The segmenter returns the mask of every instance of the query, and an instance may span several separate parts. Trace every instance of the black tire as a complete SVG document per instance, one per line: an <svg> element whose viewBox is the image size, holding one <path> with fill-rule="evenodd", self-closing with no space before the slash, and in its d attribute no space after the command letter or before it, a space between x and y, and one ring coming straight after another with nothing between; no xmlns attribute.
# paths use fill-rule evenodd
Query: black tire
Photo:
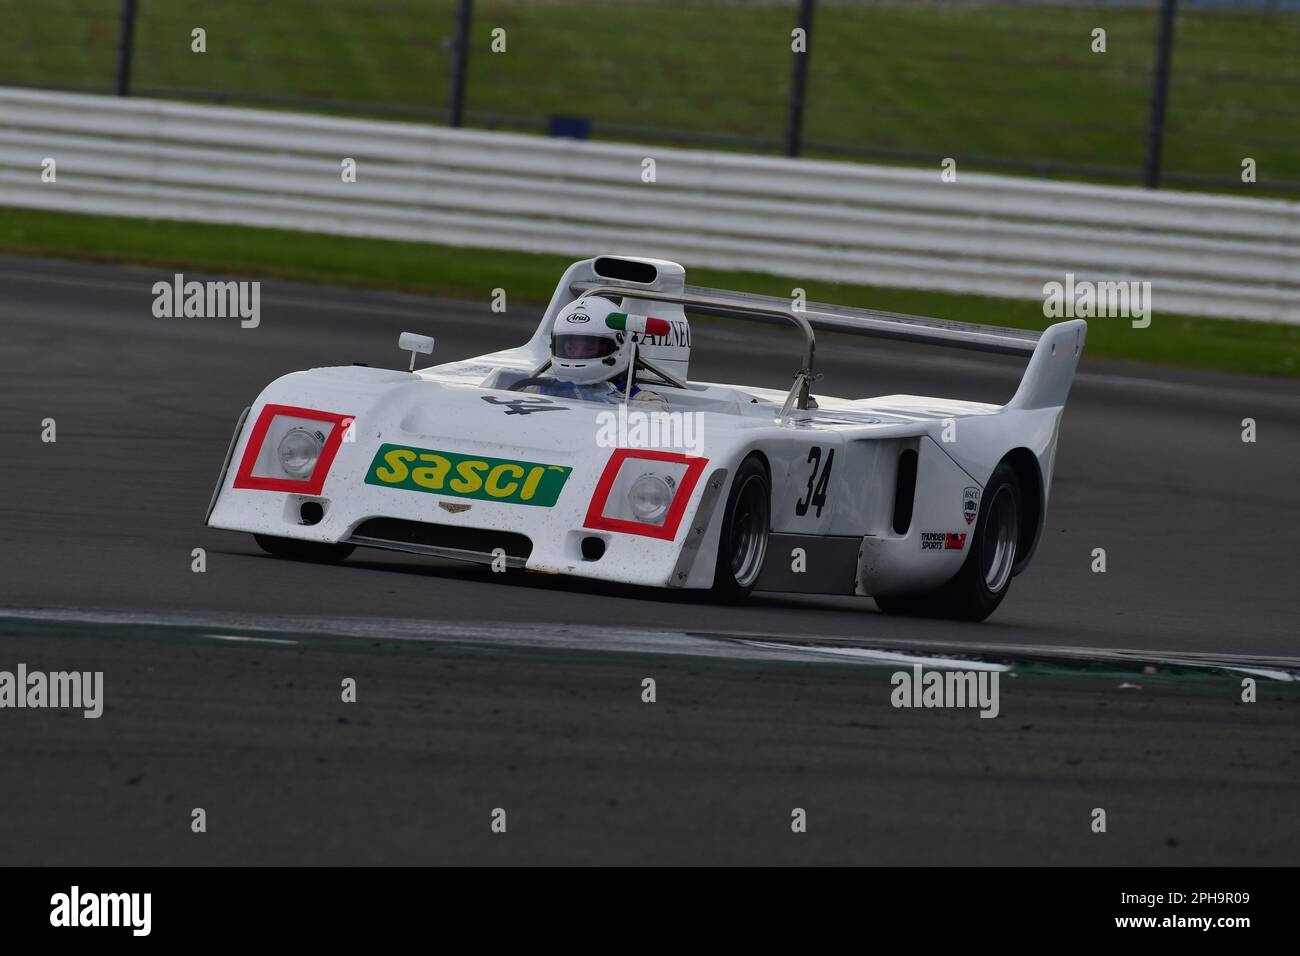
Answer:
<svg viewBox="0 0 1300 956"><path fill-rule="evenodd" d="M1019 537L1019 523L1022 512L1020 486L1014 470L1004 461L994 471L983 493L979 515L969 551L959 571L941 587L927 593L876 597L877 606L887 614L944 618L977 622L985 620L1000 604L1009 590Z"/></svg>
<svg viewBox="0 0 1300 956"><path fill-rule="evenodd" d="M765 559L771 524L771 498L770 481L766 467L758 456L752 455L741 463L732 482L723 518L719 540L713 592L724 601L741 601L748 597L759 577Z"/></svg>
<svg viewBox="0 0 1300 956"><path fill-rule="evenodd" d="M277 557L317 563L338 563L348 557L356 548L352 545L303 541L260 534L254 534L255 541L267 553Z"/></svg>

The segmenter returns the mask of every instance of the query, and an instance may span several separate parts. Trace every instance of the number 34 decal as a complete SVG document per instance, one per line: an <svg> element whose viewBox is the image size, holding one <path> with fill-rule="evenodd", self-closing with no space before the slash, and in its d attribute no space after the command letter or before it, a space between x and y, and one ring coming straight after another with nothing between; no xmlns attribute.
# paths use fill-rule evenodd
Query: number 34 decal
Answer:
<svg viewBox="0 0 1300 956"><path fill-rule="evenodd" d="M834 449L829 449L826 453L824 463L822 459L823 451L819 445L810 448L807 460L812 466L804 496L795 503L795 511L798 516L805 516L810 508L815 508L815 516L819 518L826 503L826 494L833 463Z"/></svg>

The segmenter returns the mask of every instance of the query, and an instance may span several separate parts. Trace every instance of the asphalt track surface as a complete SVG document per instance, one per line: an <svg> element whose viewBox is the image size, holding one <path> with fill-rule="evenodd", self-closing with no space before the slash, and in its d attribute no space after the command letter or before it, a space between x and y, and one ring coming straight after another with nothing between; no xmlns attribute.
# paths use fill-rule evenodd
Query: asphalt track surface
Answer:
<svg viewBox="0 0 1300 956"><path fill-rule="evenodd" d="M1240 703L1240 674L1190 672L1179 659L1296 670L1300 392L1294 383L1084 360L1066 411L1048 520L1035 561L988 623L965 625L884 617L869 600L758 596L747 607L722 607L699 595L650 592L530 575L507 580L474 567L365 551L334 568L267 558L246 537L202 528L202 518L235 418L266 382L287 370L356 361L399 367L398 331L433 333L443 362L522 342L539 313L403 295L264 282L261 327L242 330L236 320L153 318L151 285L167 271L0 257L0 437L0 668L104 670L108 709L99 721L56 711L0 710L0 842L10 863L828 862L833 863L1296 863L1300 837L1292 816L1300 791L1300 684L1261 677L1258 703ZM824 335L817 351L823 392L853 396L907 392L1002 402L1014 391L1021 361ZM796 650L806 644L1019 661L1002 680L1001 717L983 721L970 711L893 709L888 666ZM692 378L786 387L797 356L793 331L716 321L696 323ZM209 833L190 833L190 808L207 809ZM340 680L358 679L358 703L339 702ZM808 810L808 833L790 833L791 808ZM506 807L508 834L490 833L489 813ZM642 678L657 680L657 703L641 703ZM1108 832L1091 832L1094 807L1108 810ZM207 549L207 573L190 571L194 547ZM40 441L42 419L57 420L57 443ZM1257 420L1258 442L1241 442L1244 417ZM1091 572L1093 548L1106 549L1107 573ZM797 649L765 654L737 638Z"/></svg>

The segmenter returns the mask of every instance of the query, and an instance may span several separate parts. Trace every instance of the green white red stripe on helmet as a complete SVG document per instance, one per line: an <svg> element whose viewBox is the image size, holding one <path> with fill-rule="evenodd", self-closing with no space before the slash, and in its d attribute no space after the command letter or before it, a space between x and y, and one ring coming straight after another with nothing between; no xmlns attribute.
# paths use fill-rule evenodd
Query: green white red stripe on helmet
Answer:
<svg viewBox="0 0 1300 956"><path fill-rule="evenodd" d="M649 316L632 315L621 312L614 312L607 315L605 322L606 326L613 330L647 334L653 336L663 336L670 333L671 327L669 321Z"/></svg>

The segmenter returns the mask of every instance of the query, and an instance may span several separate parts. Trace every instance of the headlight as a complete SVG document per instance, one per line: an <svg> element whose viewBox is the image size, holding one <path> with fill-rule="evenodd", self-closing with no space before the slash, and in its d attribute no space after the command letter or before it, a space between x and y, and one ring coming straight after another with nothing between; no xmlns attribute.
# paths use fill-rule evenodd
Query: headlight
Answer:
<svg viewBox="0 0 1300 956"><path fill-rule="evenodd" d="M319 432L314 433L300 427L296 427L289 430L279 442L278 453L281 464L286 473L297 478L308 478L314 469L323 445L323 437Z"/></svg>
<svg viewBox="0 0 1300 956"><path fill-rule="evenodd" d="M644 474L633 483L628 493L628 502L637 519L643 522L652 523L660 521L666 514L674 496L675 482L671 477L654 474Z"/></svg>

